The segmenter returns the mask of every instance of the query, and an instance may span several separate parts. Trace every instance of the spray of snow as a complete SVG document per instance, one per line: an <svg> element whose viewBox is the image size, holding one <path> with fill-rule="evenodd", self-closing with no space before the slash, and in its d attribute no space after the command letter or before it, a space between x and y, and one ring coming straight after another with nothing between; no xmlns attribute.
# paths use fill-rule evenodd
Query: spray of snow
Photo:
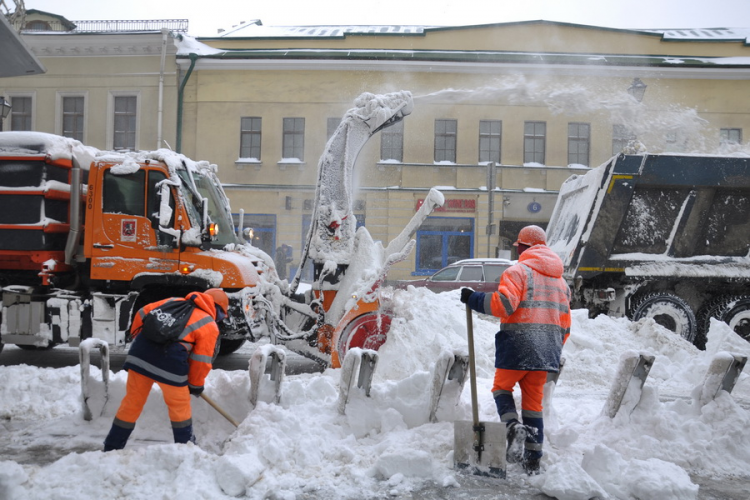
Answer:
<svg viewBox="0 0 750 500"><path fill-rule="evenodd" d="M464 89L449 88L414 97L415 103L445 103L488 102L494 105L501 103L508 106L544 106L554 115L579 116L605 116L607 123L620 125L639 139L633 144L640 151L639 141L645 149L652 152L670 152L715 153L745 155L750 154L750 148L747 144L730 146L720 145L718 140L706 140L708 122L699 115L697 109L688 108L679 103L662 100L655 102L648 97L639 103L622 88L614 88L609 80L603 81L592 78L585 82L553 81L521 75L510 75L496 78L491 84L480 88ZM665 137L669 137L669 142L665 144Z"/></svg>

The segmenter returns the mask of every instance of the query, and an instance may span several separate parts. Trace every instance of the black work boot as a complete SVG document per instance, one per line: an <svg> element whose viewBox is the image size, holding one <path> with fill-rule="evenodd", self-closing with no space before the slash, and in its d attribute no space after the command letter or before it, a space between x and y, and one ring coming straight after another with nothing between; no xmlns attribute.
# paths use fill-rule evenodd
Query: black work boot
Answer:
<svg viewBox="0 0 750 500"><path fill-rule="evenodd" d="M523 425L516 421L512 421L507 424L506 435L507 444L506 457L506 463L517 463L522 461L524 450L524 444L527 432Z"/></svg>
<svg viewBox="0 0 750 500"><path fill-rule="evenodd" d="M524 457L522 464L523 468L527 475L531 476L532 475L536 475L540 474L540 466L541 458L534 458Z"/></svg>

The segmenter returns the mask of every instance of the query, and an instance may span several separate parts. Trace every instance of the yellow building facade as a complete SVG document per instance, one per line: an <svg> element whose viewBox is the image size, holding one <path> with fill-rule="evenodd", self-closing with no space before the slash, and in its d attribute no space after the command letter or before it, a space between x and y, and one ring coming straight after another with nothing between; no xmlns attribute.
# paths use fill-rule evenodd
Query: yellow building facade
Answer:
<svg viewBox="0 0 750 500"><path fill-rule="evenodd" d="M531 223L546 226L560 186L570 175L583 173L622 151L734 154L748 151L743 135L750 129L750 29L631 31L541 21L449 28L409 26L347 27L269 27L250 23L220 37L198 39L172 31L165 47L163 32L75 34L24 34L24 39L47 69L47 74L1 81L3 95L32 97L33 130L63 132L63 96L85 95L83 142L105 150L119 145L116 104L125 104L125 116L137 124L130 143L137 149L172 147L192 158L216 163L234 212L244 211L243 226L253 229L253 243L273 255L282 242L293 247L293 268L297 266L314 205L319 159L334 128L361 93L412 92L415 109L404 121L373 136L358 155L355 170L354 214L375 239L387 245L409 221L432 186L440 188L447 202L416 232L417 252L391 270L390 281L429 274L453 260L472 257L513 257L511 243L521 226Z"/></svg>

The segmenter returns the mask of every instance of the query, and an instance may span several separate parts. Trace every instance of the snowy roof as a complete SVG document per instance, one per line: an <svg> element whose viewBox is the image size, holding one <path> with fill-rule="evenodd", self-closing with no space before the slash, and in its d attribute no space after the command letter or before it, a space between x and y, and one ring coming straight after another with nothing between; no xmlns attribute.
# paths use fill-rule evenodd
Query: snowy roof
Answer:
<svg viewBox="0 0 750 500"><path fill-rule="evenodd" d="M247 23L243 23L230 29L220 33L220 37L284 38L327 37L343 37L348 34L423 34L427 29L439 28L435 26L401 25L342 26L338 25L303 26L263 26L258 20Z"/></svg>
<svg viewBox="0 0 750 500"><path fill-rule="evenodd" d="M682 29L639 30L652 33L661 34L664 40L675 41L743 41L747 44L750 44L750 28L686 28Z"/></svg>
<svg viewBox="0 0 750 500"><path fill-rule="evenodd" d="M431 31L454 30L528 24L545 24L604 30L661 35L664 40L673 41L742 41L750 45L750 28L683 28L661 29L620 29L541 20L461 26L413 25L326 25L304 26L263 26L260 20L254 20L247 23L243 22L219 34L219 38L228 38L233 37L250 38L342 38L351 34L396 35L422 35Z"/></svg>

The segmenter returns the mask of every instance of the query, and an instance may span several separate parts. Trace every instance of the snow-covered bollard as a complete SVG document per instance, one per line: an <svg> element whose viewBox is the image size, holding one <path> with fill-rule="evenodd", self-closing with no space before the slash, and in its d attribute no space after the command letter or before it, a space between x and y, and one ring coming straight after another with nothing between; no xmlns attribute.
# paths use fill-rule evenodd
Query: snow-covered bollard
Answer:
<svg viewBox="0 0 750 500"><path fill-rule="evenodd" d="M101 356L101 366L102 378L104 386L104 404L102 407L102 414L108 400L108 387L110 366L109 351L109 347L107 342L96 338L89 338L80 343L79 348L79 358L81 378L82 400L84 419L88 421L92 420L92 414L88 402L90 397L88 384L90 376L90 352L92 348L99 348Z"/></svg>
<svg viewBox="0 0 750 500"><path fill-rule="evenodd" d="M705 405L714 399L722 390L731 393L747 361L748 357L723 351L717 353L713 358L705 376L699 395L699 402L701 406Z"/></svg>
<svg viewBox="0 0 750 500"><path fill-rule="evenodd" d="M267 379L274 383L273 388L273 402L277 404L280 402L281 390L281 384L285 374L286 360L285 352L281 349L273 345L268 344L261 347L254 352L249 363L249 374L251 383L250 390L250 402L254 408L259 398L260 391L265 379Z"/></svg>
<svg viewBox="0 0 750 500"><path fill-rule="evenodd" d="M448 406L452 407L456 405L464 387L468 370L468 355L464 352L451 352L447 351L442 351L433 368L430 389L430 398L429 421L433 423L438 422L437 413L441 401L447 401Z"/></svg>
<svg viewBox="0 0 750 500"><path fill-rule="evenodd" d="M616 376L613 382L607 399L605 405L603 413L613 419L623 404L626 402L630 413L639 403L643 386L653 364L655 357L651 355L634 351L626 351L621 355L620 362Z"/></svg>
<svg viewBox="0 0 750 500"><path fill-rule="evenodd" d="M340 414L345 414L346 405L348 401L354 377L354 371L359 372L355 386L364 392L365 396L369 397L370 393L372 379L378 360L378 355L376 351L367 349L353 348L347 352L341 369L340 386L338 409Z"/></svg>

